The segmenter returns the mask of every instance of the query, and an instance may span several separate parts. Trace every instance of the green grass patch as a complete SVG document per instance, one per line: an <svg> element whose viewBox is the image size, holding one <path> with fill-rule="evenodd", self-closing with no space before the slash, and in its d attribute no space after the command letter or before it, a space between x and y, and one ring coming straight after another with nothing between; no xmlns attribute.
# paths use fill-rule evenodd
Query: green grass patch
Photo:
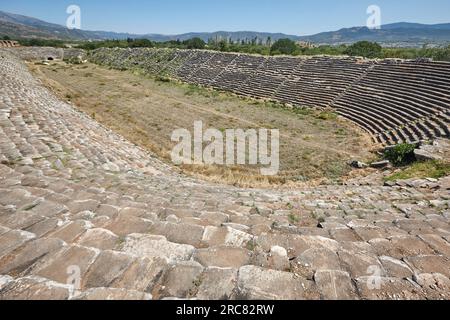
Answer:
<svg viewBox="0 0 450 320"><path fill-rule="evenodd" d="M159 75L155 77L155 81L160 82L166 83L171 82L170 78L166 76Z"/></svg>
<svg viewBox="0 0 450 320"><path fill-rule="evenodd" d="M300 220L298 216L293 213L291 213L288 215L288 219L291 224L297 224Z"/></svg>
<svg viewBox="0 0 450 320"><path fill-rule="evenodd" d="M318 119L329 121L327 120L336 120L338 116L336 113L329 111L322 111L324 112L320 112L317 116Z"/></svg>
<svg viewBox="0 0 450 320"><path fill-rule="evenodd" d="M406 168L392 175L385 178L385 181L392 181L412 179L417 179L432 178L437 179L445 176L450 175L450 162L434 161L426 161L424 162L417 162Z"/></svg>

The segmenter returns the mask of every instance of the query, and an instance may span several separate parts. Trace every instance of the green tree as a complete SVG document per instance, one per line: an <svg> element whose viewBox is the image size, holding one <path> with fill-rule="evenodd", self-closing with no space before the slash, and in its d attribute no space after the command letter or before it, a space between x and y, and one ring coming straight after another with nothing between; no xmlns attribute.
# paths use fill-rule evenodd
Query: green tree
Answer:
<svg viewBox="0 0 450 320"><path fill-rule="evenodd" d="M219 51L225 52L228 51L228 42L225 40L220 40L218 44L218 47Z"/></svg>
<svg viewBox="0 0 450 320"><path fill-rule="evenodd" d="M377 43L366 41L360 41L350 46L345 50L345 54L352 56L360 56L368 58L382 58L383 56L383 50L381 46Z"/></svg>
<svg viewBox="0 0 450 320"><path fill-rule="evenodd" d="M127 40L129 48L130 47L145 47L150 48L154 47L154 46L153 42L147 39L133 39L130 41Z"/></svg>
<svg viewBox="0 0 450 320"><path fill-rule="evenodd" d="M295 42L289 39L280 39L273 44L271 48L271 54L283 54L290 55L294 54L298 52L299 48Z"/></svg>
<svg viewBox="0 0 450 320"><path fill-rule="evenodd" d="M183 42L183 45L185 45L187 49L204 49L206 45L205 41L204 41L200 38L196 37L191 39L190 39Z"/></svg>

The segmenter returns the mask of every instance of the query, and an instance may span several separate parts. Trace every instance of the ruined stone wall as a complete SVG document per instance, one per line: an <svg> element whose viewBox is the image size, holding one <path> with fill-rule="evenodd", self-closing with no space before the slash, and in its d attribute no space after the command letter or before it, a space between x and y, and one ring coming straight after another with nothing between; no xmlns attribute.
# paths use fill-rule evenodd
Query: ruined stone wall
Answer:
<svg viewBox="0 0 450 320"><path fill-rule="evenodd" d="M17 47L19 46L19 43L17 41L7 40L0 40L0 48Z"/></svg>
<svg viewBox="0 0 450 320"><path fill-rule="evenodd" d="M25 60L57 60L68 59L78 57L81 59L85 59L86 55L85 51L80 49L70 48L64 48L42 47L18 47L16 48L8 48L5 50L10 50L13 54Z"/></svg>

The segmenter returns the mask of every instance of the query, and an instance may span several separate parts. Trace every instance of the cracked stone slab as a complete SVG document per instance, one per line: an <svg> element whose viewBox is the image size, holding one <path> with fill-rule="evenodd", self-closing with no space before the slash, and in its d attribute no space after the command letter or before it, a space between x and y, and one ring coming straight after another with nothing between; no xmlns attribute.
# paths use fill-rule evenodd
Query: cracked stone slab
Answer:
<svg viewBox="0 0 450 320"><path fill-rule="evenodd" d="M48 235L50 237L58 238L68 243L72 243L79 237L89 229L92 228L92 224L90 222L83 220L74 221L67 223L69 224L64 225Z"/></svg>
<svg viewBox="0 0 450 320"><path fill-rule="evenodd" d="M17 230L11 230L0 236L0 258L24 244L26 242L31 240L35 238L35 234L30 233L25 231Z"/></svg>
<svg viewBox="0 0 450 320"><path fill-rule="evenodd" d="M237 284L238 270L231 268L224 268L210 267L205 270L201 277L200 281L200 285L197 292L196 297L201 300L227 300L231 299Z"/></svg>
<svg viewBox="0 0 450 320"><path fill-rule="evenodd" d="M338 256L335 252L325 248L312 248L304 252L292 262L293 268L299 272L308 279L312 279L316 271L329 270L341 270L340 260Z"/></svg>
<svg viewBox="0 0 450 320"><path fill-rule="evenodd" d="M431 234L429 235L420 235L419 238L425 242L432 248L437 252L444 255L448 257L450 257L450 243L446 241L441 237L436 235Z"/></svg>
<svg viewBox="0 0 450 320"><path fill-rule="evenodd" d="M132 234L125 238L121 251L138 257L157 258L161 258L165 259L169 262L185 261L190 260L195 250L194 246L177 244L167 241L166 237L138 234Z"/></svg>
<svg viewBox="0 0 450 320"><path fill-rule="evenodd" d="M213 247L205 249L198 249L194 254L194 260L207 267L237 268L246 265L250 263L251 253L247 250L242 248L225 246L221 246L217 247Z"/></svg>
<svg viewBox="0 0 450 320"><path fill-rule="evenodd" d="M407 280L395 278L381 277L361 277L356 279L356 285L360 294L362 299L371 300L422 300L426 298L421 287L417 284L412 283Z"/></svg>
<svg viewBox="0 0 450 320"><path fill-rule="evenodd" d="M0 274L10 274L19 275L24 272L39 260L43 259L50 254L55 252L64 246L64 241L57 239L47 239L39 239L33 240L4 256L0 260Z"/></svg>
<svg viewBox="0 0 450 320"><path fill-rule="evenodd" d="M431 247L419 238L415 236L397 236L387 239L374 239L369 242L375 249L378 254L381 255L390 256L395 258L400 259L407 257L421 255L433 254L434 252Z"/></svg>
<svg viewBox="0 0 450 320"><path fill-rule="evenodd" d="M134 262L134 258L126 254L113 251L102 251L95 260L95 262L90 265L88 270L82 279L82 289L101 287L109 287L117 278L121 276L130 265Z"/></svg>
<svg viewBox="0 0 450 320"><path fill-rule="evenodd" d="M159 297L170 297L187 298L191 295L195 294L195 292L198 288L200 280L199 279L204 269L199 263L192 261L188 261L184 262L180 262L170 267L162 283L162 285L159 291Z"/></svg>
<svg viewBox="0 0 450 320"><path fill-rule="evenodd" d="M5 286L0 289L0 300L67 300L70 296L70 287L43 278L35 277L27 277L8 282Z"/></svg>
<svg viewBox="0 0 450 320"><path fill-rule="evenodd" d="M414 276L414 281L418 283L424 289L427 294L427 298L436 299L434 300L439 300L443 299L448 300L450 299L450 282L449 278L443 275L438 273L432 274L420 274Z"/></svg>
<svg viewBox="0 0 450 320"><path fill-rule="evenodd" d="M164 236L170 241L176 243L192 245L192 246L197 247L201 246L203 238L204 228L201 226L179 223L179 224L167 222L157 222L152 225L150 232L151 234Z"/></svg>
<svg viewBox="0 0 450 320"><path fill-rule="evenodd" d="M352 278L367 276L371 271L371 269L375 268L379 271L380 275L385 275L385 271L377 256L368 253L360 252L351 252L343 250L338 252L338 255L341 261L343 267L351 274Z"/></svg>
<svg viewBox="0 0 450 320"><path fill-rule="evenodd" d="M210 246L216 246L225 245L237 247L245 247L247 243L253 240L254 238L253 236L245 232L235 229L231 227L219 227L209 226L204 229L202 240Z"/></svg>
<svg viewBox="0 0 450 320"><path fill-rule="evenodd" d="M152 295L147 293L139 292L140 291L122 289L116 288L94 288L86 291L72 298L72 300L117 300L127 301L127 300L131 301L142 300L152 300Z"/></svg>
<svg viewBox="0 0 450 320"><path fill-rule="evenodd" d="M338 270L320 270L315 273L314 278L316 284L321 295L323 299L330 300L353 300L358 298L356 291L352 283L350 276L347 272Z"/></svg>
<svg viewBox="0 0 450 320"><path fill-rule="evenodd" d="M78 274L82 280L91 265L95 260L99 252L91 248L87 248L75 245L72 245L57 252L46 259L36 266L36 270L33 270L33 274L39 276L56 281L60 283L71 283L70 281L74 272Z"/></svg>
<svg viewBox="0 0 450 320"><path fill-rule="evenodd" d="M153 225L153 222L136 217L122 214L119 214L116 218L107 223L103 228L111 231L120 237L126 236L130 234L139 233L148 233Z"/></svg>
<svg viewBox="0 0 450 320"><path fill-rule="evenodd" d="M406 263L408 263L415 270L420 271L416 273L440 273L447 277L450 277L450 262L449 258L443 256L429 255L421 255L423 256L410 257L405 259Z"/></svg>
<svg viewBox="0 0 450 320"><path fill-rule="evenodd" d="M296 278L292 273L278 271L252 266L244 266L239 269L239 272L237 288L237 294L236 298L240 299L259 300L293 300L318 299L319 295L312 281L300 278Z"/></svg>
<svg viewBox="0 0 450 320"><path fill-rule="evenodd" d="M149 293L152 292L155 287L164 276L167 271L168 267L167 261L165 259L157 258L152 259L146 258L137 259L119 276L111 283L111 287L123 288L131 290L136 290Z"/></svg>
<svg viewBox="0 0 450 320"><path fill-rule="evenodd" d="M86 231L77 241L78 244L82 246L96 248L102 250L111 250L117 247L120 242L120 238L112 232L108 230L100 228L94 228Z"/></svg>
<svg viewBox="0 0 450 320"><path fill-rule="evenodd" d="M387 275L391 277L400 278L408 278L412 277L414 273L413 271L407 264L400 260L390 257L384 256L380 256L379 259L383 266L384 270L386 270Z"/></svg>

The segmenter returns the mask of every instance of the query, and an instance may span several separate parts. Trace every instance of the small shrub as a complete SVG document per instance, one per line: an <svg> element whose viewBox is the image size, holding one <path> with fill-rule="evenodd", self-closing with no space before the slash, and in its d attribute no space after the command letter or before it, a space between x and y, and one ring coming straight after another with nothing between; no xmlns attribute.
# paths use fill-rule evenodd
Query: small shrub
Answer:
<svg viewBox="0 0 450 320"><path fill-rule="evenodd" d="M416 149L417 145L413 144L409 144L403 143L405 144L401 144L394 146L394 147L387 150L386 150L384 155L386 159L396 166L401 166L409 164L415 161L416 159L414 153L415 148Z"/></svg>
<svg viewBox="0 0 450 320"><path fill-rule="evenodd" d="M168 77L159 75L160 76L158 76L154 79L158 82L163 82L167 83L171 81L170 80Z"/></svg>
<svg viewBox="0 0 450 320"><path fill-rule="evenodd" d="M288 215L288 219L291 224L297 224L300 220L298 216L293 213L291 213Z"/></svg>
<svg viewBox="0 0 450 320"><path fill-rule="evenodd" d="M82 64L82 63L81 59L80 59L76 57L72 57L70 58L66 58L62 60L67 64L72 64L77 65Z"/></svg>
<svg viewBox="0 0 450 320"><path fill-rule="evenodd" d="M345 54L347 54L351 56L360 56L368 58L381 58L383 54L383 50L381 46L377 43L366 41L360 41L350 46L346 49Z"/></svg>
<svg viewBox="0 0 450 320"><path fill-rule="evenodd" d="M291 40L286 38L287 39L281 39L275 42L272 46L270 51L271 55L282 54L290 55L295 53L295 52L299 50L298 46L295 42Z"/></svg>
<svg viewBox="0 0 450 320"><path fill-rule="evenodd" d="M334 113L329 111L322 111L324 112L320 112L317 117L322 120L336 120L337 118L337 114Z"/></svg>

